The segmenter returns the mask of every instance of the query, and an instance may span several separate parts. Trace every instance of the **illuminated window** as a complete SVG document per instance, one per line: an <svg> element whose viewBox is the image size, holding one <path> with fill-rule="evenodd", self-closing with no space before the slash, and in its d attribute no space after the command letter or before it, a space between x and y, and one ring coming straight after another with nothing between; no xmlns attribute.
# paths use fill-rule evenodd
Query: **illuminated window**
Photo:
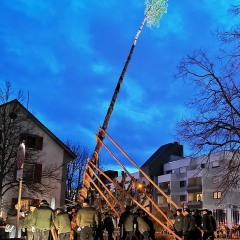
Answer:
<svg viewBox="0 0 240 240"><path fill-rule="evenodd" d="M221 199L221 192L217 191L218 192L213 192L213 199Z"/></svg>

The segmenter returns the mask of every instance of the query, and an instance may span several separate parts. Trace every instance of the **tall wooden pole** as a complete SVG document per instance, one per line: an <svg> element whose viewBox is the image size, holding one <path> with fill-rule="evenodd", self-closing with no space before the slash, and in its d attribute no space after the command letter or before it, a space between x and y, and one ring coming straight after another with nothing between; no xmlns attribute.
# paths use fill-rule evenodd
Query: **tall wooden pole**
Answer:
<svg viewBox="0 0 240 240"><path fill-rule="evenodd" d="M17 213L16 230L15 237L18 238L18 236L19 221L20 215L21 203L22 189L23 167L25 156L25 142L23 141L19 146L18 148L16 161L18 170L17 171L17 180L19 180L19 189L18 196Z"/></svg>

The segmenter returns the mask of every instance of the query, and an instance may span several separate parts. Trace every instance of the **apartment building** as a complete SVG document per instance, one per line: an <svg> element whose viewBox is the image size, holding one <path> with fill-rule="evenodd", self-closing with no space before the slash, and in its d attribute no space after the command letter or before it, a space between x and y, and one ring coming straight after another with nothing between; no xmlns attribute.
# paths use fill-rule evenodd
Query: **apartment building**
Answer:
<svg viewBox="0 0 240 240"><path fill-rule="evenodd" d="M179 207L187 207L191 209L207 209L212 210L215 217L218 223L222 222L230 227L234 224L240 224L240 208L239 197L240 193L236 191L224 195L221 191L222 171L224 162L222 160L226 161L232 156L232 152L219 152L211 155L210 157L204 156L197 158L183 157L183 146L175 142L160 147L141 167L158 185ZM155 190L153 199L158 205L169 217L172 215L171 210L174 210L165 197Z"/></svg>

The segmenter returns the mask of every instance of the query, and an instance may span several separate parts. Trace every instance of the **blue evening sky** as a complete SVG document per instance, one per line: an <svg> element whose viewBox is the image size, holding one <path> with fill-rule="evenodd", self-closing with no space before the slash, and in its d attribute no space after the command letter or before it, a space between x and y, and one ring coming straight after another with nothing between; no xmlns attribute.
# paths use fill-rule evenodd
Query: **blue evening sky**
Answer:
<svg viewBox="0 0 240 240"><path fill-rule="evenodd" d="M0 7L0 83L10 81L15 90L23 89L26 98L23 104L27 107L27 96L30 92L28 109L47 127L58 137L63 141L69 139L79 143L93 150L96 142L94 134L98 131L98 126L102 125L109 103L136 33L143 19L145 6L143 0L98 0L1 0ZM140 167L161 145L174 141L172 135L175 129L175 124L183 115L192 114L185 109L184 104L191 95L193 91L191 86L184 85L181 81L175 82L173 76L180 59L191 53L196 49L206 50L213 57L218 47L218 42L212 37L211 32L218 27L222 29L230 27L232 23L231 17L227 15L227 10L230 4L237 3L233 0L168 0L168 11L161 20L159 28L150 28L145 25L140 36L118 97L107 131L112 137ZM120 169L102 147L100 155L109 168ZM130 170L132 165L121 157L120 159ZM185 145L185 155L190 154Z"/></svg>

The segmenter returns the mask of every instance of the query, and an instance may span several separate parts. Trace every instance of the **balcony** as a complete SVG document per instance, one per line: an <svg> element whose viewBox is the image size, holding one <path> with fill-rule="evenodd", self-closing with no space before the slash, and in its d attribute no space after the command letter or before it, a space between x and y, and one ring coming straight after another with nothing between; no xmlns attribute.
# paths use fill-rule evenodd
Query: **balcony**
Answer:
<svg viewBox="0 0 240 240"><path fill-rule="evenodd" d="M186 204L188 208L195 209L197 209L202 208L203 204L203 202L201 201L193 201L191 202L187 202L187 204Z"/></svg>
<svg viewBox="0 0 240 240"><path fill-rule="evenodd" d="M161 188L160 186L160 188L165 194L170 195L170 188ZM161 192L158 191L158 195L161 195Z"/></svg>
<svg viewBox="0 0 240 240"><path fill-rule="evenodd" d="M188 186L186 187L186 191L189 193L202 192L202 185L195 185L193 186Z"/></svg>

